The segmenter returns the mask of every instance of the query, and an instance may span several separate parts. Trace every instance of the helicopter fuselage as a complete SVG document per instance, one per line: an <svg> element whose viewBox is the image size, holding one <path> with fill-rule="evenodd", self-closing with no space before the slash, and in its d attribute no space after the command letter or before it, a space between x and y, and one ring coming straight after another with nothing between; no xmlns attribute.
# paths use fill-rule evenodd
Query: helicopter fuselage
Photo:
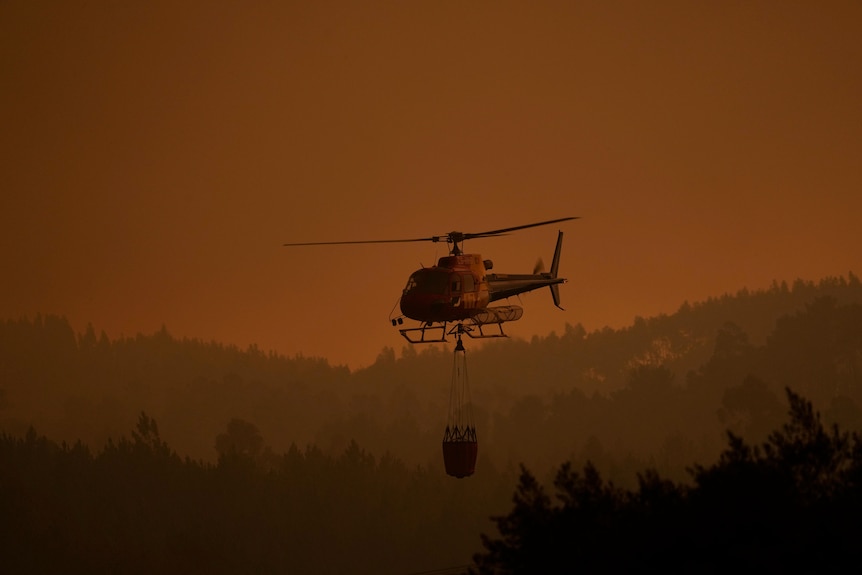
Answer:
<svg viewBox="0 0 862 575"><path fill-rule="evenodd" d="M555 306L560 307L559 285L567 280L557 277L563 234L560 230L550 273L539 273L541 266L537 266L532 274L505 274L487 273L494 266L490 260L483 260L479 254L465 254L462 250L464 241L480 238L500 236L515 231L577 219L576 217L564 217L551 220L474 233L452 231L446 234L420 238L287 243L283 246L297 246L418 242L446 242L449 247L449 255L440 258L436 266L415 271L410 277L399 300L401 315L389 314L392 326L402 326L404 317L422 322L419 328L398 328L402 335L412 343L431 341L446 341L447 323L455 323L459 333L465 332L472 337L477 337L469 331L475 327L481 337L504 337L502 323L519 320L524 310L518 305L489 306L492 302L544 287L550 288ZM482 327L492 325L499 326L499 336L484 335ZM426 332L440 331L440 339L426 339Z"/></svg>
<svg viewBox="0 0 862 575"><path fill-rule="evenodd" d="M400 308L405 317L424 322L448 322L469 319L488 306L491 300L486 270L492 266L490 261L483 261L478 254L460 254L441 257L436 266L415 271L410 277L400 299Z"/></svg>
<svg viewBox="0 0 862 575"><path fill-rule="evenodd" d="M563 232L559 233L551 273L515 274L505 274L487 273L493 266L492 260L483 260L479 254L458 254L441 257L436 266L416 270L410 277L400 299L400 308L403 316L428 324L439 322L457 322L485 315L490 303L539 288L550 287L556 304L559 308L558 284L567 281L557 276Z"/></svg>

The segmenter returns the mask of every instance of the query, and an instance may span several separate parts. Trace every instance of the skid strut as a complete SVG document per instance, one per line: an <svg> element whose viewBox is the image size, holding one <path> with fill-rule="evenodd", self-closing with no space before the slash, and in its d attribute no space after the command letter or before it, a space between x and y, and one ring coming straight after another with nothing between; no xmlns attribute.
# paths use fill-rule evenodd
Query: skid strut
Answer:
<svg viewBox="0 0 862 575"><path fill-rule="evenodd" d="M515 308L516 312L510 312L507 316L499 313L492 315L488 313L477 315L476 317L454 323L453 322L425 323L419 327L399 329L400 334L411 343L423 343L448 342L447 335L459 334L465 334L474 339L508 337L503 328L503 323L521 318L521 308ZM448 330L447 325L453 325ZM490 332L485 330L490 328Z"/></svg>

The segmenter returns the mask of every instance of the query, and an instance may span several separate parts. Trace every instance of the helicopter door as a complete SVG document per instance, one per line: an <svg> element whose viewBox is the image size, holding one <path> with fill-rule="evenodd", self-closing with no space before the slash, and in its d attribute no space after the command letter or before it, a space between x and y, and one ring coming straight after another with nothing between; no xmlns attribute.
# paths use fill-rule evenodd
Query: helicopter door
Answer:
<svg viewBox="0 0 862 575"><path fill-rule="evenodd" d="M476 307L476 303L477 297L474 276L471 274L463 274L461 277L461 288L462 292L461 299L461 305L469 309Z"/></svg>
<svg viewBox="0 0 862 575"><path fill-rule="evenodd" d="M450 276L450 287L451 305L454 307L459 307L461 304L461 295L462 289L461 276L457 274L453 273Z"/></svg>
<svg viewBox="0 0 862 575"><path fill-rule="evenodd" d="M472 274L452 274L451 277L450 289L451 301L453 307L458 307L465 303L468 304L474 300L475 286L475 281Z"/></svg>
<svg viewBox="0 0 862 575"><path fill-rule="evenodd" d="M462 278L462 292L467 293L475 291L475 283L474 278L472 274L465 274L461 276Z"/></svg>

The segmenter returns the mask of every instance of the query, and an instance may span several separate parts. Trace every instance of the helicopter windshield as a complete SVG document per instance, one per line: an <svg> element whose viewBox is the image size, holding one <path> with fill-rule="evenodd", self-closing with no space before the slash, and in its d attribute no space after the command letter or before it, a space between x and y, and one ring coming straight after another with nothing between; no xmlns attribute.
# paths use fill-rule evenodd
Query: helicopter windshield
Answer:
<svg viewBox="0 0 862 575"><path fill-rule="evenodd" d="M442 294L446 293L449 276L449 272L430 270L420 270L411 275L404 290L404 294Z"/></svg>

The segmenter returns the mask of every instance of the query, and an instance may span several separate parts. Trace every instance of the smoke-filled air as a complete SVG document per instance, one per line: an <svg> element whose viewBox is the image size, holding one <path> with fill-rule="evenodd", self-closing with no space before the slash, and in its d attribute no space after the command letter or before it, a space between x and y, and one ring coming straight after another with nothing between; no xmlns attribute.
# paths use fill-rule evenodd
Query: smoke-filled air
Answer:
<svg viewBox="0 0 862 575"><path fill-rule="evenodd" d="M862 4L855 2L480 2L31 2L0 2L0 442L0 564L11 573L339 573L409 575L672 571L836 572L857 556L862 485L862 169Z"/></svg>

